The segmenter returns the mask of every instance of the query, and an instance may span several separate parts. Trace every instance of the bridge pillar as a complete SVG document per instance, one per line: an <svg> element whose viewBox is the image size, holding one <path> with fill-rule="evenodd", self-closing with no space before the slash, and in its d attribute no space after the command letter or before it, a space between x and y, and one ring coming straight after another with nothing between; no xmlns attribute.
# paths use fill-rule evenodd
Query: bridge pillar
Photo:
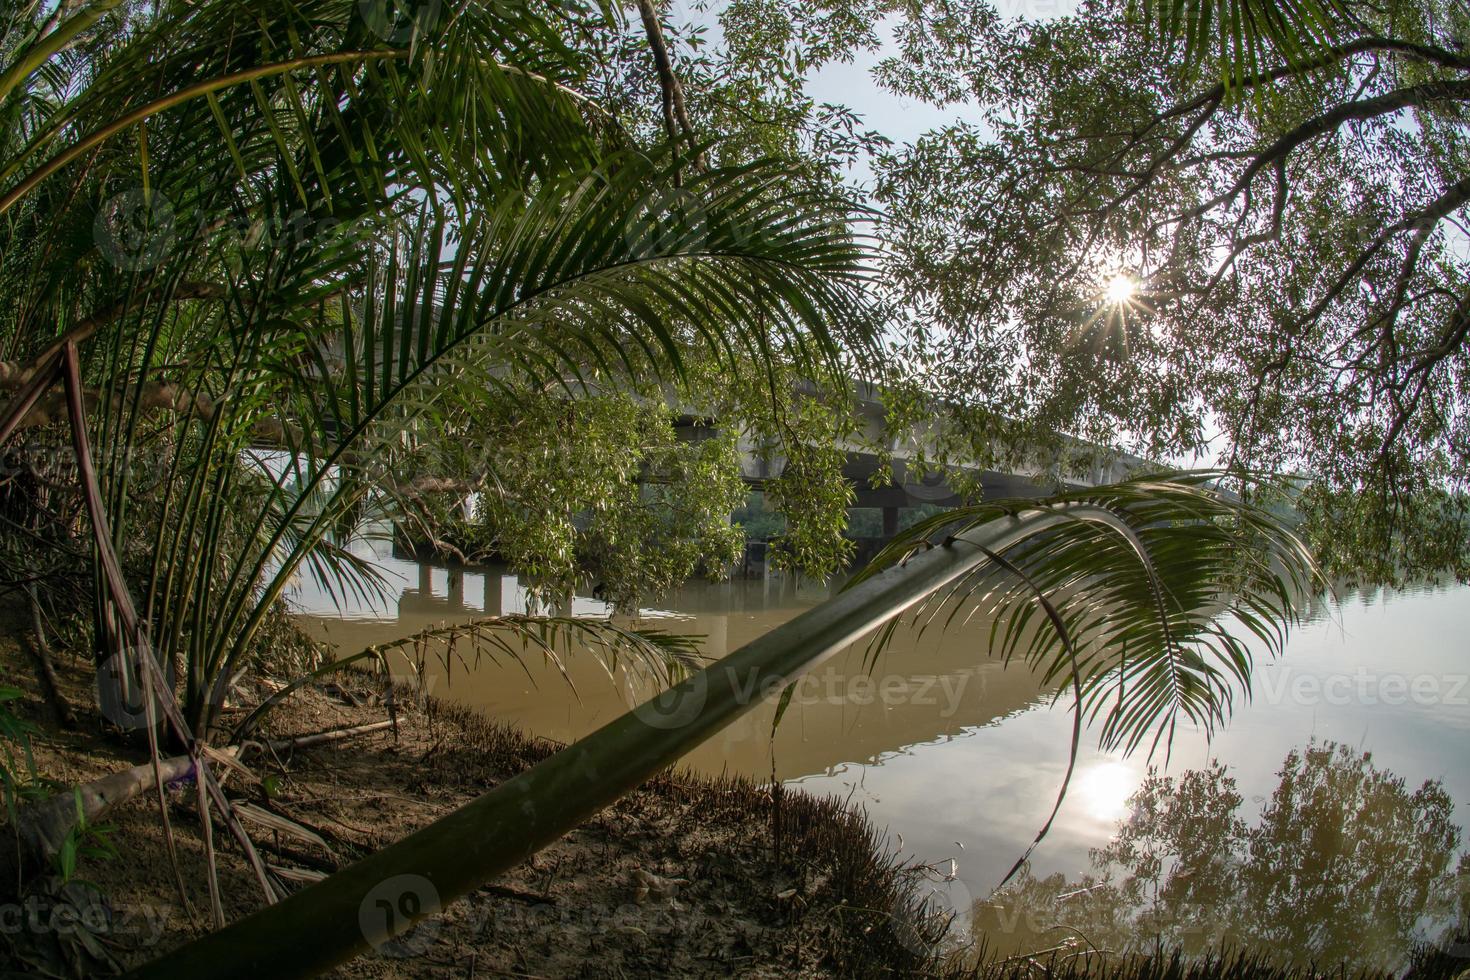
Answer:
<svg viewBox="0 0 1470 980"><path fill-rule="evenodd" d="M882 511L882 537L889 540L898 534L898 528L899 507L895 506L883 506Z"/></svg>
<svg viewBox="0 0 1470 980"><path fill-rule="evenodd" d="M484 575L484 585L482 605L483 612L487 616L499 616L504 614L504 577L493 571L487 571Z"/></svg>
<svg viewBox="0 0 1470 980"><path fill-rule="evenodd" d="M448 573L447 594L450 610L457 612L464 609L464 572L459 569L450 569Z"/></svg>
<svg viewBox="0 0 1470 980"><path fill-rule="evenodd" d="M418 567L418 577L419 583L418 588L420 595L426 598L432 596L432 567L426 562L421 562Z"/></svg>

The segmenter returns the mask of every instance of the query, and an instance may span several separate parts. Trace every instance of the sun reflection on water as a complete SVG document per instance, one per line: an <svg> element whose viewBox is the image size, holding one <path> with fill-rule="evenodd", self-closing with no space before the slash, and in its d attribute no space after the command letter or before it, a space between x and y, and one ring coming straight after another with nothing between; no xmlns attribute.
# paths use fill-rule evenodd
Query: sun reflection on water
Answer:
<svg viewBox="0 0 1470 980"><path fill-rule="evenodd" d="M1137 788L1140 781L1140 773L1124 761L1111 760L1101 762L1083 771L1075 782L1080 801L1088 814L1098 820L1112 823L1128 815L1128 799Z"/></svg>

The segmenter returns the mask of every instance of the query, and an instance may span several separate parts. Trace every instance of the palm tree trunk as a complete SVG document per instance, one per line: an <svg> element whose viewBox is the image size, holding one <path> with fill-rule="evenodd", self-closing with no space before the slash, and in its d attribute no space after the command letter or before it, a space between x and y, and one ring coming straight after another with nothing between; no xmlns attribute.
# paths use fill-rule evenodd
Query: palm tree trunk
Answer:
<svg viewBox="0 0 1470 980"><path fill-rule="evenodd" d="M831 655L988 561L988 557L1097 507L1070 507L1007 517L975 529L870 578L769 633L431 825L315 885L140 968L132 976L145 978L203 975L244 980L313 976L411 928L415 922L512 868L632 790Z"/></svg>

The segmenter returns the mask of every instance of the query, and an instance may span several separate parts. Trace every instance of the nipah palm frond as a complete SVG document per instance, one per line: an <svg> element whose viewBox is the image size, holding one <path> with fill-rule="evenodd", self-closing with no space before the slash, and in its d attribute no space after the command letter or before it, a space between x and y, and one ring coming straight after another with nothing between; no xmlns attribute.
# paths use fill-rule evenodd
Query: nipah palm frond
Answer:
<svg viewBox="0 0 1470 980"><path fill-rule="evenodd" d="M974 616L990 619L990 654L1025 661L1064 693L1077 692L1087 719L1099 722L1102 745L1132 751L1152 735L1151 746L1171 738L1180 720L1210 731L1225 720L1237 696L1248 696L1254 657L1279 653L1304 601L1327 586L1303 542L1282 518L1228 489L1233 478L1217 471L1143 477L1039 500L996 501L939 514L907 529L880 554L860 579L913 554L937 534L953 536L1032 513L1052 516L1043 534L1016 542L997 554L1002 561L984 566L923 602L914 613L922 628L943 627ZM1049 599L1061 618L1052 624L1038 598ZM1260 493L1264 477L1245 483Z"/></svg>

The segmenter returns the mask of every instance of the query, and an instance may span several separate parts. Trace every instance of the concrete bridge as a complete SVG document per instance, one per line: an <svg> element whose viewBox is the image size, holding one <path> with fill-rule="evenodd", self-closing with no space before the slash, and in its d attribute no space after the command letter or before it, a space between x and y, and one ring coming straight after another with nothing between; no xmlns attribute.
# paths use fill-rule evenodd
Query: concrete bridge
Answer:
<svg viewBox="0 0 1470 980"><path fill-rule="evenodd" d="M884 407L875 388L861 383L855 391L860 424L857 431L836 444L847 455L842 471L856 495L849 509L874 509L881 513L881 529L876 536L859 536L856 564L861 565L900 531L902 510L921 506L952 507L968 502L953 489L954 478L962 472L970 482L978 477L982 499L1037 498L1065 490L1113 483L1155 467L1146 460L1063 436L1057 445L1036 452L1001 471L959 461L941 472L923 472L912 466L928 433L917 428L896 435L888 430ZM756 491L783 473L787 458L754 441L743 431L737 443L745 483ZM720 422L689 408L677 416L674 425L681 439L693 441L716 437L722 430ZM402 531L395 535L394 556L434 564L448 564L427 544ZM738 575L764 574L766 567L766 541L749 541ZM889 466L888 480L874 480L874 474L883 466ZM887 462L875 451L876 445L887 449Z"/></svg>
<svg viewBox="0 0 1470 980"><path fill-rule="evenodd" d="M952 487L952 477L962 471L971 479L978 475L984 499L1041 497L1066 489L1110 484L1151 468L1149 461L1064 437L1061 449L1038 454L1004 471L965 465L963 461L943 472L923 473L910 471L911 462L918 456L922 438L927 434L916 430L894 435L888 431L883 406L873 386L859 385L856 398L861 421L861 431L837 444L847 455L843 471L857 495L852 507L880 509L883 516L883 538L890 538L897 532L899 510L924 504L950 508L965 502ZM738 444L745 482L756 490L783 472L787 458L763 452L764 448L743 434ZM683 439L694 440L713 437L721 430L717 422L686 412L675 422ZM873 476L883 463L873 448L883 444L889 452L891 479L874 488ZM1064 454L1066 466L1058 465Z"/></svg>

